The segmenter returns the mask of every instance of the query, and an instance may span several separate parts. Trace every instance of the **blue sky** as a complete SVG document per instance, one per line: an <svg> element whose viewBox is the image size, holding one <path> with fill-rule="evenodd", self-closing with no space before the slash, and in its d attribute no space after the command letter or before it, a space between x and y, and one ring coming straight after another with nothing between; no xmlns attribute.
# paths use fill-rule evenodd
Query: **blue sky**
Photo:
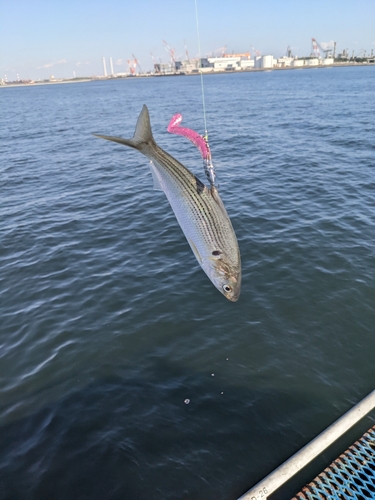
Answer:
<svg viewBox="0 0 375 500"><path fill-rule="evenodd" d="M113 57L116 72L128 71L127 60L136 55L143 70L150 70L153 64L151 52L156 60L168 61L169 57L163 45L163 38L175 51L176 57L185 57L184 39L191 58L198 55L194 0L102 0L0 0L0 79L6 74L9 80L14 80L19 75L21 79L47 78L52 74L56 77L72 77L74 70L77 76L90 76L102 74L102 56ZM228 52L246 52L253 46L265 54L284 55L289 44L293 53L302 56L310 54L312 36L320 42L336 41L338 52L347 47L350 53L366 49L368 53L375 48L375 0L243 0L197 0L198 6L202 56L226 46Z"/></svg>

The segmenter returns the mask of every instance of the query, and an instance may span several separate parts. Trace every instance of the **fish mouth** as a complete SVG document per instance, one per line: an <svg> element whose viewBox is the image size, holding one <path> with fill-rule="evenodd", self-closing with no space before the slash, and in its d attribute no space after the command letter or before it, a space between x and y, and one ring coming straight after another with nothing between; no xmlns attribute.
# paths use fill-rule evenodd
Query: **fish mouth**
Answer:
<svg viewBox="0 0 375 500"><path fill-rule="evenodd" d="M237 302L239 298L241 291L241 272L233 273L229 274L223 270L223 262L220 263L222 267L219 271L220 274L219 279L212 280L217 288L226 298L232 302ZM217 268L215 272L218 272Z"/></svg>
<svg viewBox="0 0 375 500"><path fill-rule="evenodd" d="M239 298L239 294L236 296L228 297L230 301L235 302L237 302Z"/></svg>
<svg viewBox="0 0 375 500"><path fill-rule="evenodd" d="M233 302L237 302L239 298L241 289L239 289L237 290L231 294L226 294L225 297L229 300Z"/></svg>

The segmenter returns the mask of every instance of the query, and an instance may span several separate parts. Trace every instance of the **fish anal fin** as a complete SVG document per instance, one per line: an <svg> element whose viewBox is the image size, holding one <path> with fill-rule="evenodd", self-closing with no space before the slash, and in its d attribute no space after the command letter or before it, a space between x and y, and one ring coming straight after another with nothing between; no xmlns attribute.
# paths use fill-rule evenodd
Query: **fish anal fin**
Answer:
<svg viewBox="0 0 375 500"><path fill-rule="evenodd" d="M198 250L195 245L192 241L192 240L188 238L188 242L196 258L200 264L204 261L203 260Z"/></svg>
<svg viewBox="0 0 375 500"><path fill-rule="evenodd" d="M152 162L151 160L150 163L150 169L152 174L154 186L153 186L155 190L162 191L164 191L160 181L159 175L155 167Z"/></svg>

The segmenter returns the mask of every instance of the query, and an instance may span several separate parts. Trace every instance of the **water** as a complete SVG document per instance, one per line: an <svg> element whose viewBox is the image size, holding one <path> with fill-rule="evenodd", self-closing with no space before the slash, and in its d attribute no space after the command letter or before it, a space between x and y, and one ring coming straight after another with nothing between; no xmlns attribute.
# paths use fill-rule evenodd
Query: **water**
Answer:
<svg viewBox="0 0 375 500"><path fill-rule="evenodd" d="M163 193L154 191L146 159L132 150L94 138L92 132L131 137L142 103L148 105L156 141L204 180L199 152L185 139L167 134L166 127L172 114L182 112L185 125L203 131L200 83L197 77L139 79L0 90L2 146L0 220L0 361L0 499L235 499L352 406L374 388L375 262L375 125L375 67L363 67L206 76L205 85L211 148L223 199L239 240L243 265L243 292L238 303L230 303L215 289L197 264Z"/></svg>

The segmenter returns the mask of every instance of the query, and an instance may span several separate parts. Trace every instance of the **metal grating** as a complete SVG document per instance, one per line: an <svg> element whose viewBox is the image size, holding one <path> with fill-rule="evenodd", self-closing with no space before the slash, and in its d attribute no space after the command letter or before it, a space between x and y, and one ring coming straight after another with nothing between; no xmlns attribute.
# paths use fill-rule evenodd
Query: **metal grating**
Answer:
<svg viewBox="0 0 375 500"><path fill-rule="evenodd" d="M292 500L344 500L353 499L362 500L375 499L375 425L346 451L339 457L310 483L303 488Z"/></svg>

